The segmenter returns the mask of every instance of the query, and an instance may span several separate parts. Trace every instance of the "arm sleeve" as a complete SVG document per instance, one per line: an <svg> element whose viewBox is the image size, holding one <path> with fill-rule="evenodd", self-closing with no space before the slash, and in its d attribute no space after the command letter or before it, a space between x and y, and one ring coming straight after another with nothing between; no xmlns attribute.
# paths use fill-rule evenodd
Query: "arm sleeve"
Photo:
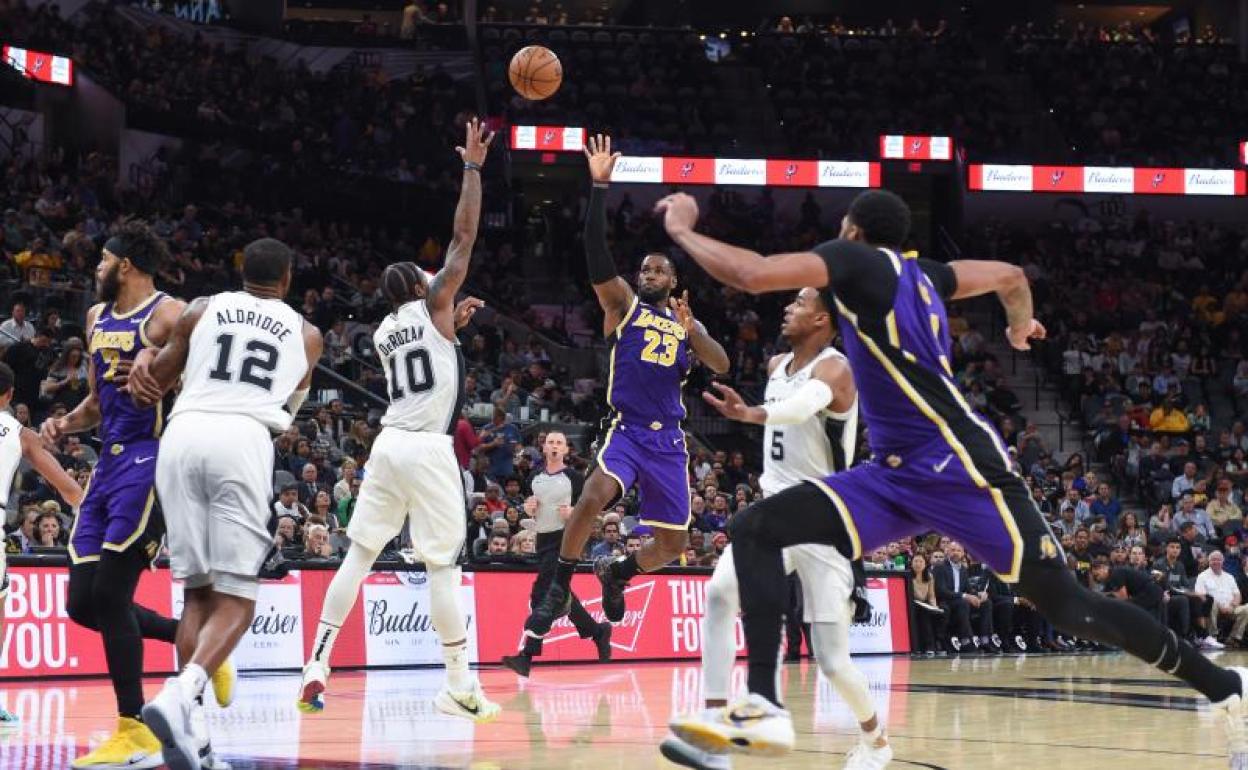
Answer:
<svg viewBox="0 0 1248 770"><path fill-rule="evenodd" d="M584 230L584 246L586 253L588 272L591 283L596 284L606 283L617 276L616 266L608 248L606 236L605 189L594 185L591 189Z"/></svg>
<svg viewBox="0 0 1248 770"><path fill-rule="evenodd" d="M575 505L581 496L584 484L584 476L579 472L569 467L564 470L571 483L572 493L571 504Z"/></svg>
<svg viewBox="0 0 1248 770"><path fill-rule="evenodd" d="M825 382L815 379L810 379L786 399L764 405L763 408L767 416L764 424L773 425L787 425L796 424L804 421L830 405L834 395L832 390Z"/></svg>

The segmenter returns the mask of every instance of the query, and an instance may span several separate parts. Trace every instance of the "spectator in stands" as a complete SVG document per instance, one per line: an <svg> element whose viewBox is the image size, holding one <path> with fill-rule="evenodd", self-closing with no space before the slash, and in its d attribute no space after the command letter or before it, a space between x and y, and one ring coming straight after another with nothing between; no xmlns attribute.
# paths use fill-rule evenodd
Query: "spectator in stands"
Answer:
<svg viewBox="0 0 1248 770"><path fill-rule="evenodd" d="M11 304L11 316L0 325L0 352L16 343L30 340L35 336L36 328L27 318L27 308L26 301L18 296Z"/></svg>
<svg viewBox="0 0 1248 770"><path fill-rule="evenodd" d="M308 513L308 508L299 499L299 485L291 483L282 487L277 500L273 503L274 516L279 518L285 516L292 518L297 524L306 520Z"/></svg>
<svg viewBox="0 0 1248 770"><path fill-rule="evenodd" d="M1175 533L1175 528L1173 520L1172 507L1169 503L1163 503L1158 508L1157 513L1150 517L1148 524L1148 530L1152 538L1159 538L1164 543L1169 536Z"/></svg>
<svg viewBox="0 0 1248 770"><path fill-rule="evenodd" d="M328 560L334 557L333 549L329 541L329 531L324 524L317 523L308 525L305 534L305 548L302 558L309 561L318 560Z"/></svg>
<svg viewBox="0 0 1248 770"><path fill-rule="evenodd" d="M1148 540L1147 532L1139 525L1137 514L1133 511L1126 511L1119 521L1116 539L1119 545L1130 550L1137 547L1142 549L1147 546Z"/></svg>
<svg viewBox="0 0 1248 770"><path fill-rule="evenodd" d="M970 581L970 573L965 560L965 552L960 543L951 541L946 552L947 560L932 570L939 604L945 611L950 635L950 643L955 653L970 649L975 638L972 634L971 621L972 610L986 609L990 610L990 606L985 606L988 600L986 590L975 590ZM992 611L980 611L978 615L979 638L990 636L992 632Z"/></svg>
<svg viewBox="0 0 1248 770"><path fill-rule="evenodd" d="M1172 396L1167 398L1163 404L1154 409L1150 416L1149 421L1152 430L1159 433L1181 434L1188 433L1191 429L1186 416L1178 406L1178 399ZM1164 375L1159 375L1159 379L1164 379Z"/></svg>
<svg viewBox="0 0 1248 770"><path fill-rule="evenodd" d="M1162 589L1148 573L1131 567L1113 567L1107 562L1099 562L1093 567L1092 578L1101 585L1104 592L1118 598L1130 601L1153 615L1159 615L1163 610L1164 595Z"/></svg>
<svg viewBox="0 0 1248 770"><path fill-rule="evenodd" d="M1067 510L1073 511L1074 515L1074 520L1081 525L1089 519L1091 514L1088 504L1083 499L1078 488L1073 485L1066 490L1066 494L1060 506L1059 513L1063 513Z"/></svg>
<svg viewBox="0 0 1248 770"><path fill-rule="evenodd" d="M1193 535L1201 545L1217 538L1216 530L1206 511L1196 508L1194 494L1188 493L1183 496L1180 502L1180 511L1175 515L1172 527L1181 534L1188 524L1192 525Z"/></svg>
<svg viewBox="0 0 1248 770"><path fill-rule="evenodd" d="M1194 490L1197 479L1198 468L1195 462L1186 462L1183 466L1183 474L1175 478L1172 484L1171 491L1171 497L1175 500L1180 500L1185 494Z"/></svg>
<svg viewBox="0 0 1248 770"><path fill-rule="evenodd" d="M1122 509L1121 502L1116 498L1111 496L1109 483L1100 483L1097 487L1097 495L1089 507L1090 515L1094 517L1102 517L1106 525L1112 529L1116 527L1117 521Z"/></svg>
<svg viewBox="0 0 1248 770"><path fill-rule="evenodd" d="M454 449L457 458L462 469L468 469L475 449L481 442L468 417L470 407L465 405L457 420L453 435Z"/></svg>
<svg viewBox="0 0 1248 770"><path fill-rule="evenodd" d="M335 517L337 524L337 529L342 530L346 529L353 515L356 504L358 500L361 486L361 481L358 477L351 480L348 496L339 500L335 509Z"/></svg>
<svg viewBox="0 0 1248 770"><path fill-rule="evenodd" d="M1210 552L1208 559L1209 567L1198 575L1195 585L1195 594L1212 598L1209 622L1210 639L1208 646L1213 649L1219 649L1223 647L1215 638L1222 622L1228 622L1239 629L1239 639L1242 639L1244 626L1248 624L1248 607L1244 606L1236 581L1228 572L1224 571L1224 556L1219 550Z"/></svg>
<svg viewBox="0 0 1248 770"><path fill-rule="evenodd" d="M303 545L299 523L292 517L288 515L282 515L277 520L275 532L275 546L282 554L284 559L291 559L298 558L303 551Z"/></svg>
<svg viewBox="0 0 1248 770"><path fill-rule="evenodd" d="M618 552L622 553L623 549L621 542L620 522L611 520L606 520L603 526L602 540L591 550L590 559L595 560L603 556L614 555Z"/></svg>
<svg viewBox="0 0 1248 770"><path fill-rule="evenodd" d="M357 467L355 461L350 458L344 458L340 466L340 478L333 488L333 498L335 505L339 504L345 499L352 496L352 483L356 481L357 475Z"/></svg>
<svg viewBox="0 0 1248 770"><path fill-rule="evenodd" d="M35 523L36 541L34 545L45 548L54 548L65 547L69 540L63 529L60 513L60 506L51 500L52 506L45 504Z"/></svg>
<svg viewBox="0 0 1248 770"><path fill-rule="evenodd" d="M475 451L486 454L489 459L489 476L494 479L503 479L513 476L515 471L515 449L521 443L522 437L516 425L510 421L508 412L496 405L494 409L491 423L481 430L479 435L481 442Z"/></svg>
<svg viewBox="0 0 1248 770"><path fill-rule="evenodd" d="M36 544L37 522L40 515L38 508L33 505L27 509L24 505L21 514L21 526L6 538L5 546L7 553L29 553L32 547Z"/></svg>
<svg viewBox="0 0 1248 770"><path fill-rule="evenodd" d="M328 486L318 481L319 474L317 466L310 461L304 464L300 472L301 476L301 481L298 486L298 493L299 501L307 508L311 510L315 502L318 492L329 491Z"/></svg>
<svg viewBox="0 0 1248 770"><path fill-rule="evenodd" d="M1239 529L1243 521L1243 515L1241 510L1232 499L1232 483L1229 478L1222 478L1217 485L1215 499L1209 502L1206 507L1206 513L1214 525L1218 534L1224 536Z"/></svg>
<svg viewBox="0 0 1248 770"><path fill-rule="evenodd" d="M935 584L924 553L916 553L910 563L914 603L915 607L913 613L916 623L916 654L934 655L937 650L935 630L939 622L943 617L936 594Z"/></svg>

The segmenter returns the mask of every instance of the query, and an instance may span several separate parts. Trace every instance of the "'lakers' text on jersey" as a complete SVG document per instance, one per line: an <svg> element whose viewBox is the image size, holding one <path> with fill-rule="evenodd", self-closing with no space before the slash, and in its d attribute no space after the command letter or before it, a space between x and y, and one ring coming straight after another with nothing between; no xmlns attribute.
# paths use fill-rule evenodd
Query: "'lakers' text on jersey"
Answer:
<svg viewBox="0 0 1248 770"><path fill-rule="evenodd" d="M100 407L99 437L105 448L158 438L163 428L165 413L165 403L158 403L152 407L137 407L128 393L121 391L115 379L122 362L133 362L140 350L151 345L146 334L146 324L155 309L166 296L163 292L155 292L147 300L126 313L116 313L113 303L105 304L90 331L88 351L92 358L94 373L94 384Z"/></svg>
<svg viewBox="0 0 1248 770"><path fill-rule="evenodd" d="M607 397L614 419L625 424L655 429L678 427L686 415L681 391L690 368L688 331L678 322L670 309L653 306L635 299L613 334Z"/></svg>
<svg viewBox="0 0 1248 770"><path fill-rule="evenodd" d="M764 470L759 482L764 494L771 495L805 480L816 479L845 470L853 461L857 437L857 397L851 404L834 404L800 423L789 425L766 425L764 437ZM775 403L789 398L813 376L814 369L820 362L830 358L845 359L845 355L830 347L825 349L799 370L791 373L792 353L786 354L771 373L765 391L765 403Z"/></svg>
<svg viewBox="0 0 1248 770"><path fill-rule="evenodd" d="M191 335L182 391L171 416L191 411L249 416L275 431L286 430L294 418L284 407L307 373L308 365L302 332L304 320L290 306L279 300L265 299L243 292L226 292L211 297Z"/></svg>
<svg viewBox="0 0 1248 770"><path fill-rule="evenodd" d="M464 400L465 365L459 344L446 338L435 326L425 300L416 300L403 305L383 319L374 335L374 343L387 380L390 405L381 421L383 426L406 430L450 434L453 430Z"/></svg>

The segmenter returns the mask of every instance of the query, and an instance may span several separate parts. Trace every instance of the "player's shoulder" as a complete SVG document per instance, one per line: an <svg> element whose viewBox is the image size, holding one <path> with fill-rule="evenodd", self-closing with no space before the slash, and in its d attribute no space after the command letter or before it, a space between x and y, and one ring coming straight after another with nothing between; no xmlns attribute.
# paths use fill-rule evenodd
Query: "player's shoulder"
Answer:
<svg viewBox="0 0 1248 770"><path fill-rule="evenodd" d="M92 305L88 310L86 315L86 319L88 327L98 321L104 312L108 303L104 302L99 302Z"/></svg>
<svg viewBox="0 0 1248 770"><path fill-rule="evenodd" d="M768 362L768 372L769 376L774 376L781 366L785 364L791 358L792 354L787 352L773 355Z"/></svg>

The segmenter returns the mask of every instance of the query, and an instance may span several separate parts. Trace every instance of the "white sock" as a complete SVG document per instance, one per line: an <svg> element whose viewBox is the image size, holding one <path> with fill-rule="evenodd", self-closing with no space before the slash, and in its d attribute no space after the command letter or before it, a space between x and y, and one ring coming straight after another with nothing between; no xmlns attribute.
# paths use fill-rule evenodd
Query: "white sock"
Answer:
<svg viewBox="0 0 1248 770"><path fill-rule="evenodd" d="M461 692L471 690L475 684L469 670L468 646L466 640L458 644L443 645L443 653L447 674L447 684L452 691Z"/></svg>
<svg viewBox="0 0 1248 770"><path fill-rule="evenodd" d="M379 553L356 543L352 543L327 590L313 646L311 661L317 661L328 667L333 647L338 633L355 603L362 583L368 574Z"/></svg>
<svg viewBox="0 0 1248 770"><path fill-rule="evenodd" d="M209 678L207 673L200 665L193 663L188 663L178 677L183 694L193 701L201 696Z"/></svg>
<svg viewBox="0 0 1248 770"><path fill-rule="evenodd" d="M706 586L705 609L702 621L702 680L704 700L729 700L731 674L735 659L735 641L734 626L739 607L737 579L729 545L723 554Z"/></svg>

